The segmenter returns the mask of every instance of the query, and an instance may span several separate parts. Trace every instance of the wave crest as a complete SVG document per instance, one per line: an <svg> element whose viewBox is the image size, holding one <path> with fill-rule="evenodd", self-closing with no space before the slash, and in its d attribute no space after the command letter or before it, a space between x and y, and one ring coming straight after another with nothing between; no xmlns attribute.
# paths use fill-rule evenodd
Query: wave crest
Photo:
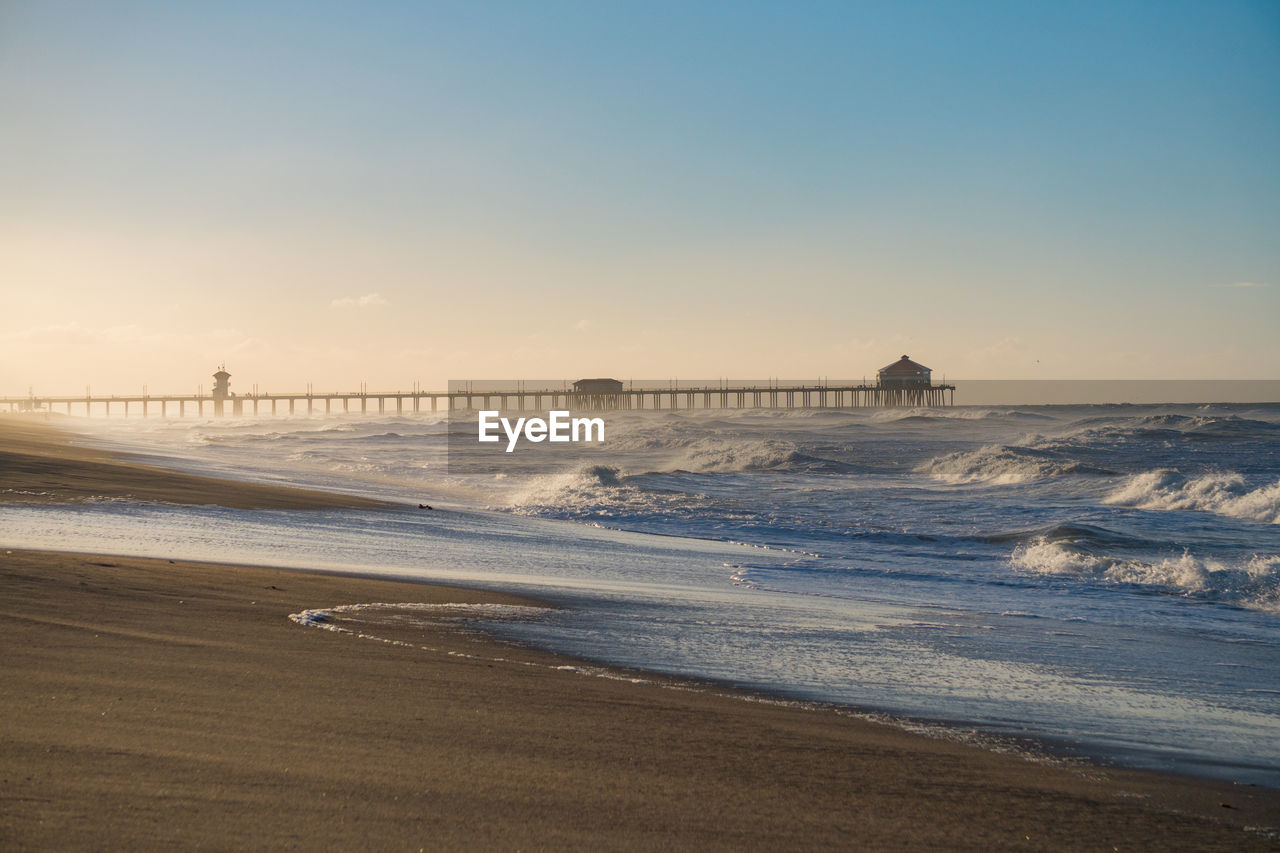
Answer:
<svg viewBox="0 0 1280 853"><path fill-rule="evenodd" d="M689 443L675 463L681 469L693 472L722 472L762 470L804 461L808 458L797 451L796 446L790 442L774 440L742 441L722 441L715 438Z"/></svg>
<svg viewBox="0 0 1280 853"><path fill-rule="evenodd" d="M1066 434L1082 440L1098 439L1105 440L1147 439L1178 440L1228 440L1273 439L1280 435L1280 424L1270 421L1246 418L1233 415L1187 415L1172 413L1164 413L1132 418L1110 416L1084 418L1076 421Z"/></svg>
<svg viewBox="0 0 1280 853"><path fill-rule="evenodd" d="M934 458L916 470L928 474L938 481L954 484L967 484L982 483L996 485L1025 483L1072 474L1108 474L1112 472L1063 457L1051 451L1028 447L992 444L970 451L962 451Z"/></svg>
<svg viewBox="0 0 1280 853"><path fill-rule="evenodd" d="M1151 547L1156 543L1133 535L1093 524L1066 522L1025 530L1015 530L978 537L981 541L993 544L1010 543L1022 545L1037 543L1048 543L1065 542L1078 549L1097 549Z"/></svg>
<svg viewBox="0 0 1280 853"><path fill-rule="evenodd" d="M595 465L561 471L536 478L508 494L504 501L504 508L518 514L527 516L600 520L622 518L633 521L668 512L694 512L706 504L707 496L677 491L647 489L636 484L633 477L612 466Z"/></svg>
<svg viewBox="0 0 1280 853"><path fill-rule="evenodd" d="M1146 586L1184 595L1208 598L1251 609L1280 615L1280 556L1255 555L1233 564L1217 559L1196 557L1188 551L1176 558L1165 558L1157 562L1090 554L1062 541L1041 540L1014 548L1009 564L1021 570L1043 575L1086 577L1102 582Z"/></svg>
<svg viewBox="0 0 1280 853"><path fill-rule="evenodd" d="M888 423L946 421L974 421L998 419L1003 420L1038 420L1052 421L1056 419L1050 415L1013 409L995 408L969 408L961 407L944 409L923 407L905 409L887 409L875 412L868 417L872 423Z"/></svg>
<svg viewBox="0 0 1280 853"><path fill-rule="evenodd" d="M1199 510L1241 519L1275 524L1280 522L1280 480L1273 484L1250 489L1243 476L1235 472L1220 472L1189 478L1174 469L1156 469L1133 476L1118 490L1104 499L1105 503L1143 509L1166 510Z"/></svg>
<svg viewBox="0 0 1280 853"><path fill-rule="evenodd" d="M827 464L838 465L800 452L795 443L784 439L766 438L747 438L724 434L708 434L704 431L688 429L686 425L665 424L657 427L635 428L616 434L611 440L610 450L620 453L638 453L636 464L648 467L636 469L658 472L725 473L764 470L796 465L809 466Z"/></svg>

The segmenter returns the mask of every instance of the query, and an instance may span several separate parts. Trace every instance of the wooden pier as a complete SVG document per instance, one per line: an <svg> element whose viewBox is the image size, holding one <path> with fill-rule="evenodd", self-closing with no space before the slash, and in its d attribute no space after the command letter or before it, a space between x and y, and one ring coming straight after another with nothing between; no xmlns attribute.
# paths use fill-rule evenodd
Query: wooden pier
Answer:
<svg viewBox="0 0 1280 853"><path fill-rule="evenodd" d="M95 409L106 415L158 417L273 415L456 413L484 410L543 412L555 409L577 411L642 410L665 411L724 409L849 409L903 407L940 407L954 405L954 385L934 384L910 387L869 384L817 384L807 385L726 386L628 388L614 393L581 393L566 389L460 390L443 392L413 391L369 391L322 393L250 393L222 397L211 394L110 396L101 395L0 397L0 407L12 412L56 412L93 414Z"/></svg>

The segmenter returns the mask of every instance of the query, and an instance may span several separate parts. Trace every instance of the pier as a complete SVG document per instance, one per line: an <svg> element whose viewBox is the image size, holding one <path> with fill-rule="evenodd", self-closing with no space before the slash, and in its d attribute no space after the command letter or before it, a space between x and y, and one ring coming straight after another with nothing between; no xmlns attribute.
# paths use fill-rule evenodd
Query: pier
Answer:
<svg viewBox="0 0 1280 853"><path fill-rule="evenodd" d="M603 394L560 389L471 390L439 392L419 391L361 391L322 393L248 393L241 395L188 394L166 395L89 395L0 397L0 407L11 412L47 411L89 415L97 412L107 416L160 417L271 415L458 413L480 410L544 412L555 409L578 411L632 410L674 411L698 409L768 409L938 407L954 405L954 386L943 384L910 387L873 384L669 387L628 388Z"/></svg>
<svg viewBox="0 0 1280 853"><path fill-rule="evenodd" d="M451 382L449 391L367 391L314 393L310 386L304 393L260 393L256 385L250 393L238 395L230 390L230 373L220 364L210 394L150 395L145 387L141 395L85 395L0 397L0 409L7 407L10 412L65 412L69 416L82 408L87 417L98 407L104 416L130 416L131 405L135 416L209 416L350 414L463 413L490 409L503 412L594 411L656 411L770 409L855 409L901 407L941 407L954 405L955 385L932 384L932 371L905 356L879 371L877 383L763 384L679 385L636 387L611 378L583 379L554 388L529 389L519 381L511 388L473 388L474 383Z"/></svg>

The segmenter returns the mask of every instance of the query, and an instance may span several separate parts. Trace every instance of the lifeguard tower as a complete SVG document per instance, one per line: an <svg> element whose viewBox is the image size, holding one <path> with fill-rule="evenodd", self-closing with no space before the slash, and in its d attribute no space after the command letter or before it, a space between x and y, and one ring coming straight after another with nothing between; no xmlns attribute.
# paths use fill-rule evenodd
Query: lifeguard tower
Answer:
<svg viewBox="0 0 1280 853"><path fill-rule="evenodd" d="M229 382L231 374L225 370L225 364L221 364L213 376L214 382L211 394L214 406L214 415L219 417L224 415L224 402L233 396L229 389Z"/></svg>

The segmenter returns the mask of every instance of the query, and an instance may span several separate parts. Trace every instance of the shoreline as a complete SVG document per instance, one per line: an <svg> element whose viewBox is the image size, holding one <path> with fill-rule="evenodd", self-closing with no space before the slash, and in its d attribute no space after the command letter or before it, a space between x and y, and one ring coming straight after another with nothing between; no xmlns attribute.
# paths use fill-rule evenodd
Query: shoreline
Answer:
<svg viewBox="0 0 1280 853"><path fill-rule="evenodd" d="M784 690L740 683L727 678L672 672L615 663L609 660L525 643L502 635L500 629L481 629L496 645L530 650L607 677L642 682L661 688L715 692L739 700L833 714L890 727L913 736L968 746L1074 772L1107 774L1130 773L1231 786L1233 790L1252 789L1276 794L1276 812L1271 824L1280 839L1280 788L1253 782L1243 782L1191 772L1128 764L1060 742L1040 736L979 730L982 723L968 719L915 716L867 706L787 694ZM192 557L165 557L93 550L67 550L17 546L7 549L0 544L0 551L51 554L97 560L167 561L233 569L251 568L287 574L376 581L449 590L472 596L494 595L519 600L526 606L548 610L563 610L569 605L553 596L539 596L510 590L497 585L476 585L473 581L438 578L422 580L391 573L364 572L351 569L247 563Z"/></svg>
<svg viewBox="0 0 1280 853"><path fill-rule="evenodd" d="M458 586L301 569L258 568L208 562L6 549L0 611L10 650L0 700L10 724L0 764L7 807L0 819L0 837L11 849L161 846L297 845L545 845L558 847L751 846L1001 847L1196 846L1206 849L1269 849L1280 825L1280 791L1194 777L1089 764L1043 764L785 699L718 683L621 670L462 632L444 624L393 627L406 646L306 628L287 619L301 610L379 601L543 604L527 597ZM109 454L75 448L43 425L46 447L17 450L76 470L93 489L119 488L109 476L130 465ZM216 498L245 489L231 480L207 494L208 478L170 473L194 496ZM624 678L589 678L582 672L598 666ZM6 429L0 432L0 454L15 452ZM1243 827L1272 827L1266 837Z"/></svg>
<svg viewBox="0 0 1280 853"><path fill-rule="evenodd" d="M437 624L394 621L376 628L390 643L297 625L287 617L302 610L376 601L540 605L530 598L430 584L184 561L5 550L0 630L7 632L2 698L8 721L0 775L7 803L0 834L10 849L193 844L217 836L218 846L277 845L543 844L558 847L691 845L808 847L825 845L1067 848L1108 844L1268 850L1272 841L1244 828L1269 825L1280 812L1280 792L1201 779L1093 766L1061 767L927 737L837 712L765 701L711 682L694 689L661 689L663 678L591 677L580 661Z"/></svg>
<svg viewBox="0 0 1280 853"><path fill-rule="evenodd" d="M82 503L105 497L180 505L216 505L237 509L269 509L384 508L397 504L361 497L292 487L231 480L173 471L129 460L122 455L74 444L75 434L47 421L29 421L7 416L0 419L0 502L25 504Z"/></svg>

